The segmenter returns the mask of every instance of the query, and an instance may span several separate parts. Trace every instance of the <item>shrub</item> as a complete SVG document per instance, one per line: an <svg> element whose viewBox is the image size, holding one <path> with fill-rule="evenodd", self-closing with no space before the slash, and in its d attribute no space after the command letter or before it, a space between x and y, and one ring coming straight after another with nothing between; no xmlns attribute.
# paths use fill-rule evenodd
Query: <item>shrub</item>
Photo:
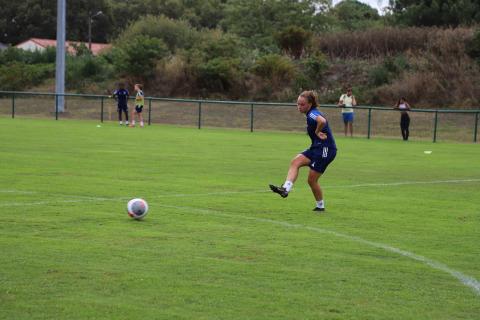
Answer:
<svg viewBox="0 0 480 320"><path fill-rule="evenodd" d="M184 97L190 96L195 86L191 84L192 78L188 71L189 71L188 65L186 57L182 54L178 53L164 60L166 61L158 67L153 81L149 85L149 89L156 91L161 96L173 96L178 95Z"/></svg>
<svg viewBox="0 0 480 320"><path fill-rule="evenodd" d="M221 58L215 58L204 64L198 66L198 82L201 89L206 89L215 92L227 92L231 90L235 83L239 82L241 77L240 60L220 57Z"/></svg>
<svg viewBox="0 0 480 320"><path fill-rule="evenodd" d="M377 87L390 82L390 74L386 66L384 65L380 65L376 67L375 67L370 71L369 76L369 80L370 84Z"/></svg>
<svg viewBox="0 0 480 320"><path fill-rule="evenodd" d="M55 68L54 64L28 64L21 62L14 62L7 65L0 66L0 89L5 90L20 91L39 84L48 77L53 77Z"/></svg>
<svg viewBox="0 0 480 320"><path fill-rule="evenodd" d="M127 73L131 75L148 77L154 73L157 61L168 55L168 49L164 42L160 39L147 36L138 36L130 42L121 45L113 54L114 64L118 71Z"/></svg>
<svg viewBox="0 0 480 320"><path fill-rule="evenodd" d="M271 55L266 55L260 58L252 68L252 72L258 76L271 83L274 88L280 86L280 85L289 83L296 73L296 69L294 65L291 60L286 57L280 55L274 54L269 54Z"/></svg>
<svg viewBox="0 0 480 320"><path fill-rule="evenodd" d="M0 64L8 64L14 62L20 62L28 64L42 64L55 63L56 55L56 49L53 47L49 47L42 51L27 51L13 47L10 47L5 50L0 51Z"/></svg>
<svg viewBox="0 0 480 320"><path fill-rule="evenodd" d="M328 63L326 58L323 54L319 52L303 60L302 63L304 70L305 74L311 79L314 81L319 81L322 77L323 73L328 67Z"/></svg>
<svg viewBox="0 0 480 320"><path fill-rule="evenodd" d="M469 56L473 59L477 60L477 61L480 65L480 29L478 29L475 33L473 37L467 42L466 47L466 51Z"/></svg>
<svg viewBox="0 0 480 320"><path fill-rule="evenodd" d="M304 52L305 48L309 42L311 38L311 33L302 28L295 26L289 26L280 32L276 34L275 38L280 48L286 53L295 59L300 59L300 58Z"/></svg>
<svg viewBox="0 0 480 320"><path fill-rule="evenodd" d="M67 88L72 89L80 90L90 82L98 82L110 79L113 75L113 68L103 56L96 57L89 55L84 56L67 56L66 71L66 82Z"/></svg>

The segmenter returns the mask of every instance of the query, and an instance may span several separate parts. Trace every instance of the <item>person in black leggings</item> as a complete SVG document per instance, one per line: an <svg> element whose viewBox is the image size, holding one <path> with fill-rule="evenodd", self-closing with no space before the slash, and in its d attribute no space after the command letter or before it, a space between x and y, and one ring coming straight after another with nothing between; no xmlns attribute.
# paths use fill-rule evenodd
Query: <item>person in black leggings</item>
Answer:
<svg viewBox="0 0 480 320"><path fill-rule="evenodd" d="M407 141L409 137L409 131L410 119L409 115L407 111L411 110L409 103L408 103L404 97L401 97L394 108L395 109L399 110L401 113L401 117L400 124L402 136L404 141Z"/></svg>

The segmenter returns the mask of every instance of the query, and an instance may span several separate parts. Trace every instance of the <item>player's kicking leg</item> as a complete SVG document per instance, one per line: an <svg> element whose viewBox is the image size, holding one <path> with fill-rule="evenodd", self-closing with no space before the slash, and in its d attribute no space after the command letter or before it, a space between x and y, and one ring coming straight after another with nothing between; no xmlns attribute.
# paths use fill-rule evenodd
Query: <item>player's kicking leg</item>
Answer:
<svg viewBox="0 0 480 320"><path fill-rule="evenodd" d="M276 193L280 195L282 198L286 198L293 187L293 185L296 180L298 176L299 168L304 166L308 166L310 163L310 159L303 154L298 154L291 162L285 183L281 186L269 185L271 190Z"/></svg>

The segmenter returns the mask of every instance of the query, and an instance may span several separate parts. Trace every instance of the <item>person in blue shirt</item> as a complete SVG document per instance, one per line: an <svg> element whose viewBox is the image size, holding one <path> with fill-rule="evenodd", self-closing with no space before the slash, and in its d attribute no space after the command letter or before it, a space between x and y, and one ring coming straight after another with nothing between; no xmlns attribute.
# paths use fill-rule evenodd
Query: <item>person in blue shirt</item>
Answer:
<svg viewBox="0 0 480 320"><path fill-rule="evenodd" d="M122 111L125 115L126 123L127 126L129 124L128 113L128 104L129 94L128 90L125 89L125 85L123 83L119 83L118 88L118 89L114 91L112 97L116 99L118 104L118 108L117 108L119 119L119 125L123 125L122 115Z"/></svg>
<svg viewBox="0 0 480 320"><path fill-rule="evenodd" d="M295 157L291 162L285 183L281 187L270 184L270 189L284 198L288 196L298 176L300 167L308 166L310 169L308 176L308 183L316 201L316 205L313 211L325 211L325 206L323 198L323 193L318 181L328 166L336 157L337 150L334 138L325 115L317 109L318 107L315 94L311 91L303 91L297 99L297 107L298 111L306 115L307 132L311 140L311 146L306 150Z"/></svg>

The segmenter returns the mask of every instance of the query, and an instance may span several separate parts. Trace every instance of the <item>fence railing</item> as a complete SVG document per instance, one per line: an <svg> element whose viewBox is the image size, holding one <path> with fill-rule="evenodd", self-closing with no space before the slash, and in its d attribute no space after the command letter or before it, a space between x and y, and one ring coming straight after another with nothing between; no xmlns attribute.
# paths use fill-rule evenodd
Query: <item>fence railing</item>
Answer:
<svg viewBox="0 0 480 320"><path fill-rule="evenodd" d="M299 116L294 103L250 102L169 98L145 97L147 111L146 120L148 124L161 123L201 127L223 127L247 129L251 131L258 130L281 130L296 131L304 130L305 120ZM38 117L53 117L57 120L62 119L97 119L102 122L116 119L116 102L107 95L38 93L32 92L0 91L0 115L15 117L19 116ZM434 142L441 140L469 142L478 142L480 110L411 109L411 117L410 134L412 139L421 140L430 139ZM363 136L369 139L375 136L382 137L400 137L400 116L398 111L392 108L371 106L355 106L355 136ZM331 104L321 104L320 107L326 115L336 135L343 133L343 123L339 108ZM64 97L65 108L63 112L59 112L59 95Z"/></svg>

